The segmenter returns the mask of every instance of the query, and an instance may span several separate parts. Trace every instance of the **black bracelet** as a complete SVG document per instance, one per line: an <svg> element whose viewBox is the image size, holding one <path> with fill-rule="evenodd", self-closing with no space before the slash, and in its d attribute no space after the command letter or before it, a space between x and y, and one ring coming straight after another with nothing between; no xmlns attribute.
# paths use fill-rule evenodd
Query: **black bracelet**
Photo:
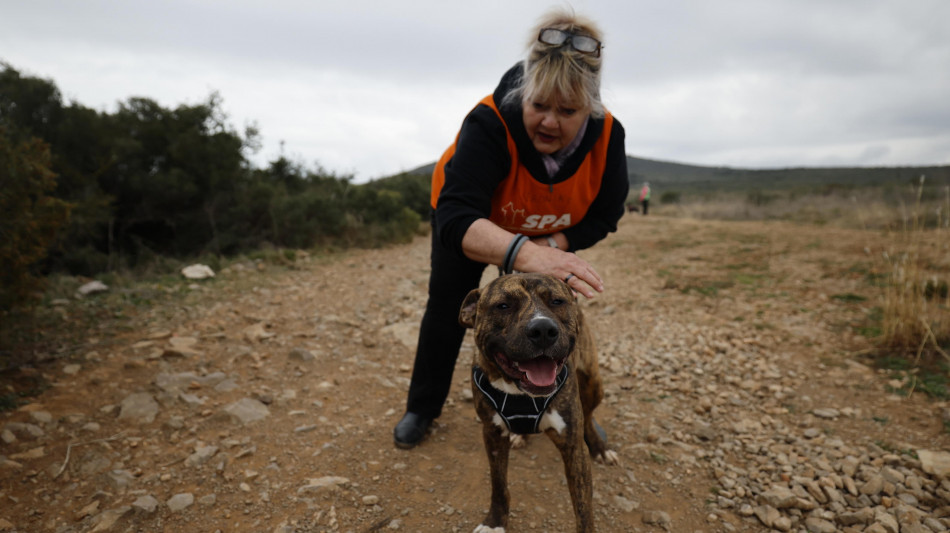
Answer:
<svg viewBox="0 0 950 533"><path fill-rule="evenodd" d="M515 260L520 249L529 238L522 234L517 234L509 244L502 263L499 268L499 274L503 275L512 273Z"/></svg>

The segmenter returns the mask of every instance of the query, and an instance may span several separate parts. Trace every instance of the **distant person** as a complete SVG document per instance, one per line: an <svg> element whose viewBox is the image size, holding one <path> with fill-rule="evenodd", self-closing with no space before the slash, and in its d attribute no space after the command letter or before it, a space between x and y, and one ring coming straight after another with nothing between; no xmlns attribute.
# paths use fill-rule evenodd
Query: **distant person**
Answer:
<svg viewBox="0 0 950 533"><path fill-rule="evenodd" d="M504 271L538 272L554 275L588 298L604 289L602 280L593 267L572 252L594 245L616 229L628 192L623 126L605 110L600 96L602 33L593 22L558 9L543 17L531 33L527 57L505 73L493 94L482 99L466 117L453 145L442 155L433 173L431 198L433 227L428 301L422 322L405 414L394 429L395 446L409 449L422 441L432 421L441 414L465 331L457 322L462 301L469 291L478 287L486 265L497 265Z"/></svg>
<svg viewBox="0 0 950 533"><path fill-rule="evenodd" d="M650 198L651 194L651 190L648 182L644 182L640 192L639 198L641 205L642 211L642 215L647 215Z"/></svg>

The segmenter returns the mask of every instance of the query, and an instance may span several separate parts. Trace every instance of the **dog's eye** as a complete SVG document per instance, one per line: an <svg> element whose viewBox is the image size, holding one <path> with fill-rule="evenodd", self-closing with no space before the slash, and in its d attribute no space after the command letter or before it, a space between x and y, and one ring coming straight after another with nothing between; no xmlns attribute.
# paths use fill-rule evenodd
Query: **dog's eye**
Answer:
<svg viewBox="0 0 950 533"><path fill-rule="evenodd" d="M566 300L558 298L554 298L556 299L552 299L551 304L553 306L560 306L565 304Z"/></svg>
<svg viewBox="0 0 950 533"><path fill-rule="evenodd" d="M495 305L495 308L499 310L506 310L510 308L510 304L503 302L502 302Z"/></svg>

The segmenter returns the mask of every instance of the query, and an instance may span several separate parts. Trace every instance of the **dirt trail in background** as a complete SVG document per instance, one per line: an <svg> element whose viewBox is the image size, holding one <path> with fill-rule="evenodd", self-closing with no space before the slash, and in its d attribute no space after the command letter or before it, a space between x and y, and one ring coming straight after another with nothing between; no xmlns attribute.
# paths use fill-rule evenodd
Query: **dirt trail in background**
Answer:
<svg viewBox="0 0 950 533"><path fill-rule="evenodd" d="M0 415L0 531L277 531L472 531L488 509L488 471L467 383L473 343L464 344L448 405L429 439L411 452L393 447L391 429L402 414L428 276L428 237L419 237L410 244L379 250L349 252L327 261L301 262L295 270L236 265L191 292L186 301L155 307L134 318L132 330L103 329L92 333L78 360L57 362L41 369L55 385L24 408ZM768 531L755 507L773 506L795 531L804 531L806 517L841 514L832 497L816 511L783 508L763 495L777 484L852 478L863 484L860 472L845 476L849 455L858 454L861 465L890 464L916 449L950 450L941 415L945 406L916 393L908 399L888 394L889 376L864 367L856 356L870 345L854 333L880 295L867 279L882 251L893 244L885 235L778 223L728 223L630 215L621 221L619 232L582 256L594 264L607 283L607 293L583 304L598 341L607 396L597 413L622 466L594 465L596 519L601 531ZM512 531L547 532L574 531L569 497L557 451L544 437L535 437L511 459ZM880 508L899 497L882 492L867 498ZM948 503L920 502L931 514ZM940 483L918 472L926 488Z"/></svg>

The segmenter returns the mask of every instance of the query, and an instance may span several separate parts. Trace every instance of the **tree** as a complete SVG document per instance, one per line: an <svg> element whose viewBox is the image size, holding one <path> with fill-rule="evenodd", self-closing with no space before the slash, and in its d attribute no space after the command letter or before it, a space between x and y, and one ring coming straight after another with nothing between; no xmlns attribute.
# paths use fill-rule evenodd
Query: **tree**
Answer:
<svg viewBox="0 0 950 533"><path fill-rule="evenodd" d="M33 270L37 263L45 257L50 245L55 241L57 232L69 219L70 204L48 195L56 186L56 176L50 168L50 154L48 145L39 139L15 142L8 135L5 127L0 126L0 213L4 213L0 220L0 264L5 265L0 271L0 309L7 309L25 302L32 291L40 287L42 282Z"/></svg>

